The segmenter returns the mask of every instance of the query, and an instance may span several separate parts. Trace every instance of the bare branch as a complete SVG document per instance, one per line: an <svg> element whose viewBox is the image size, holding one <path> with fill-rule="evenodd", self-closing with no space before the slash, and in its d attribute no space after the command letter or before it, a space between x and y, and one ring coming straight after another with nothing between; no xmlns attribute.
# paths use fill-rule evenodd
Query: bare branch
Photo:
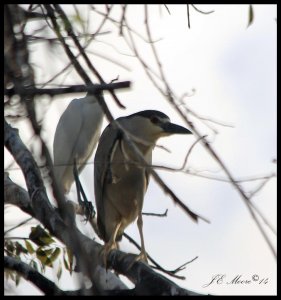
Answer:
<svg viewBox="0 0 281 300"><path fill-rule="evenodd" d="M277 235L277 232L272 225L267 219L268 218L265 218L263 214L260 210L256 205L256 204L253 203L253 201L250 201L250 204L255 211L261 218L263 221L274 234Z"/></svg>
<svg viewBox="0 0 281 300"><path fill-rule="evenodd" d="M161 214L157 213L152 213L142 212L142 215L151 216L163 217L167 217L167 215L168 209L166 209L164 213Z"/></svg>
<svg viewBox="0 0 281 300"><path fill-rule="evenodd" d="M173 270L168 270L164 268L158 263L147 253L147 256L150 261L154 264L154 266L150 266L154 269L156 269L170 276L178 279L185 280L185 278L184 276L180 276L175 273L177 273L183 270L184 270L186 265L192 262L198 258L198 256L197 256L193 259L187 262ZM141 250L141 246L133 239L128 235L129 234L123 233L124 237L130 242L139 250Z"/></svg>
<svg viewBox="0 0 281 300"><path fill-rule="evenodd" d="M170 15L171 15L170 10L169 12L168 6L164 4L164 6L168 12L169 14Z"/></svg>
<svg viewBox="0 0 281 300"><path fill-rule="evenodd" d="M128 25L126 18L123 21L124 25L128 30L129 31L138 37L146 43L154 43L159 41L162 39L160 39L153 41L149 41L139 33L131 27L129 26ZM111 17L108 17L108 20L112 22L118 29L119 27L119 21ZM103 16L107 15L102 12L97 10L97 9L92 7L93 10L98 14ZM124 35L123 36L125 39Z"/></svg>
<svg viewBox="0 0 281 300"><path fill-rule="evenodd" d="M27 40L28 38L27 42L31 43L38 42L47 42L51 43L59 41L59 38L56 37L52 38L48 38L44 36L37 36L33 34L34 35L26 35ZM111 33L110 31L104 31L106 32L93 33L86 33L77 35L75 36L79 39L84 39L85 37L89 37L92 39L97 35L105 35ZM71 39L71 37L67 36L63 38L66 40Z"/></svg>
<svg viewBox="0 0 281 300"><path fill-rule="evenodd" d="M44 95L46 94L52 96L71 93L89 92L90 93L98 93L105 90L110 91L117 89L129 88L131 83L129 81L126 81L122 82L113 83L105 84L107 83L96 85L90 84L86 86L84 85L73 85L69 87L63 88L47 88L43 89L37 88L27 88L29 89L18 87L17 89L11 88L13 89L5 89L4 93L5 95L10 97L16 94L18 94L24 96Z"/></svg>
<svg viewBox="0 0 281 300"><path fill-rule="evenodd" d="M190 19L189 8L189 4L186 5L187 9L187 14L188 26L189 30L191 28L190 25Z"/></svg>
<svg viewBox="0 0 281 300"><path fill-rule="evenodd" d="M186 168L187 162L187 161L191 153L191 152L195 146L199 141L207 136L206 134L205 136L199 137L192 145L187 153L186 157L185 158L184 162L181 168L177 169L180 171L184 170L185 166Z"/></svg>
<svg viewBox="0 0 281 300"><path fill-rule="evenodd" d="M125 5L122 5L122 14L121 18L120 25L119 35L122 36L123 34L123 25L126 15L126 13L127 5L123 4Z"/></svg>
<svg viewBox="0 0 281 300"><path fill-rule="evenodd" d="M214 159L220 166L226 174L229 179L231 183L238 192L246 205L251 216L254 221L267 244L273 256L276 258L276 253L274 248L270 240L267 235L256 216L250 203L250 200L240 185L238 185L232 174L220 158L213 148L209 144L206 139L203 139L203 144L205 148ZM160 89L160 91L163 95L168 101L172 105L192 131L198 138L203 136L199 132L194 126L193 124L176 104L173 94L172 90L169 85L164 74L161 62L160 62L154 43L150 43L153 52L162 80L165 85L166 93ZM147 6L145 6L145 22L147 34L150 41L151 39L150 29L148 23L148 13Z"/></svg>
<svg viewBox="0 0 281 300"><path fill-rule="evenodd" d="M86 72L84 70L76 59L72 52L70 50L68 46L65 42L60 32L60 28L58 24L53 10L50 5L45 5L46 8L49 16L50 16L54 29L60 40L65 50L67 55L73 64L76 70L81 77L87 85L92 84L90 79ZM104 97L98 97L99 99L99 103L101 106L105 114L110 122L114 119L113 118L103 98ZM71 35L75 41L79 46L79 50L81 54L85 56L84 50L71 31ZM67 18L67 22L71 27ZM88 59L88 57L85 58Z"/></svg>
<svg viewBox="0 0 281 300"><path fill-rule="evenodd" d="M264 179L264 180L256 189L249 193L249 198L251 198L261 190L266 184L267 183L276 175L274 174L272 174L272 175L265 178Z"/></svg>
<svg viewBox="0 0 281 300"><path fill-rule="evenodd" d="M103 19L101 23L95 33L95 34L99 33L102 28L107 20L108 20L109 16L110 13L113 7L113 5L111 5L108 9L106 14L105 14Z"/></svg>
<svg viewBox="0 0 281 300"><path fill-rule="evenodd" d="M214 12L214 10L206 12L203 11L198 9L194 4L191 4L192 7L198 12L204 14L210 14Z"/></svg>
<svg viewBox="0 0 281 300"><path fill-rule="evenodd" d="M15 226L11 228L8 230L4 231L4 236L5 236L12 231L22 226L23 225L24 225L30 221L33 220L33 217L30 217L25 220L21 222ZM7 238L6 236L5 238Z"/></svg>
<svg viewBox="0 0 281 300"><path fill-rule="evenodd" d="M65 24L65 28L69 36L71 36L75 44L76 45L90 70L94 73L99 80L100 82L104 84L105 82L86 54L83 48L78 40L75 35L72 29L72 26L63 10L60 7L60 5L55 4L56 11L57 11L64 22ZM114 91L110 91L110 93L120 108L125 108L125 106L121 104L121 103L115 94ZM85 78L85 73L84 71L83 77Z"/></svg>

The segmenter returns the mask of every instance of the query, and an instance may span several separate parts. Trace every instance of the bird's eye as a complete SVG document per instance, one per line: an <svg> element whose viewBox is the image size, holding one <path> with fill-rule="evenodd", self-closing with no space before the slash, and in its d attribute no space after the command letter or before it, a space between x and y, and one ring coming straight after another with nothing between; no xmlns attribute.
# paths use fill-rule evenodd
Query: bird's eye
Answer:
<svg viewBox="0 0 281 300"><path fill-rule="evenodd" d="M156 124L160 122L159 118L155 116L152 116L150 119L152 123Z"/></svg>

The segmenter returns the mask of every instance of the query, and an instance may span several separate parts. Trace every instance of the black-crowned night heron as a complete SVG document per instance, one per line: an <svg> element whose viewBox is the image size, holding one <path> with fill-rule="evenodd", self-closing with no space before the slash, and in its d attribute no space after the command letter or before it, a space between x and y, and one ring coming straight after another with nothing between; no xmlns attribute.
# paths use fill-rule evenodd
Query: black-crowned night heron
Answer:
<svg viewBox="0 0 281 300"><path fill-rule="evenodd" d="M144 197L149 183L149 175L147 170L136 163L138 160L134 151L122 137L122 132L111 124L109 124L101 135L95 157L94 175L96 208L97 208L97 224L100 238L105 241L105 245L103 249L104 263L110 250L117 247L116 241L120 240L125 229L128 225L138 218L137 223L141 240L141 252L137 259L147 260L142 229L142 210ZM162 137L174 134L191 134L192 132L181 126L171 123L169 117L161 112L153 110L145 110L116 120L132 137L135 144L141 152L149 166L152 162L152 152L158 139Z"/></svg>
<svg viewBox="0 0 281 300"><path fill-rule="evenodd" d="M100 136L102 123L104 114L98 102L97 97L102 97L101 93L99 96L89 94L83 98L81 98L72 100L60 118L56 129L53 146L54 162L54 169L55 175L58 181L62 186L65 194L69 193L72 183L74 182L73 169L74 160L76 160L78 173L81 173L87 161L93 152Z"/></svg>

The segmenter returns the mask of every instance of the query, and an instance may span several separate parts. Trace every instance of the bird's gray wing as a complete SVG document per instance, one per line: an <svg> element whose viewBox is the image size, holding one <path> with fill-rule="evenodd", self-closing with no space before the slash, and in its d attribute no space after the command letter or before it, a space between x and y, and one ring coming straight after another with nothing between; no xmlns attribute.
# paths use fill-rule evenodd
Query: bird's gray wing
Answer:
<svg viewBox="0 0 281 300"><path fill-rule="evenodd" d="M98 147L95 155L94 178L95 197L97 213L97 223L99 230L100 238L105 239L106 234L104 225L102 221L105 217L104 200L104 189L107 183L112 183L113 177L112 179L111 165L110 163L117 146L119 142L122 137L121 131L115 128L110 124L106 128L103 132L100 138Z"/></svg>
<svg viewBox="0 0 281 300"><path fill-rule="evenodd" d="M73 99L62 115L58 123L55 134L53 146L54 161L55 169L55 173L57 178L61 179L67 168L72 168L73 158L74 160L73 154L76 143L78 139L79 135L83 122L81 113L81 109L79 103L79 99Z"/></svg>

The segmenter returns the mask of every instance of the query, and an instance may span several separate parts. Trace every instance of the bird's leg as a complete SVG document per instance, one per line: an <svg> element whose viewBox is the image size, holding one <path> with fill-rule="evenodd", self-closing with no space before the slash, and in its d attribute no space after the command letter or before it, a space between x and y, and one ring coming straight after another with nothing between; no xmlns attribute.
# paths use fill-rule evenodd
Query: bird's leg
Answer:
<svg viewBox="0 0 281 300"><path fill-rule="evenodd" d="M76 158L74 158L73 173L74 178L75 180L77 193L77 197L79 205L83 206L83 202L81 198L80 189L80 182L79 178L78 173L76 162Z"/></svg>
<svg viewBox="0 0 281 300"><path fill-rule="evenodd" d="M141 241L141 252L138 256L136 260L141 260L147 263L148 263L147 255L145 249L143 233L143 224L141 211L138 217L137 224L140 235Z"/></svg>
<svg viewBox="0 0 281 300"><path fill-rule="evenodd" d="M86 221L88 221L95 216L95 212L93 207L92 202L88 201L85 193L81 183L79 179L79 181L80 191L83 197L84 201L83 200L83 205L86 217Z"/></svg>
<svg viewBox="0 0 281 300"><path fill-rule="evenodd" d="M80 183L77 167L76 162L76 158L74 158L73 174L74 176L76 185L78 202L79 204L83 209L86 216L86 221L89 221L93 214L93 208L92 203L88 201L85 193L82 186L81 181ZM82 194L84 201L82 201L81 196Z"/></svg>
<svg viewBox="0 0 281 300"><path fill-rule="evenodd" d="M141 212L140 213L138 217L137 224L139 230L141 241L141 250L140 254L136 256L130 264L129 263L128 270L133 266L133 264L137 261L142 261L146 263L148 263L147 255L145 250L144 241L143 232L142 230L143 224Z"/></svg>
<svg viewBox="0 0 281 300"><path fill-rule="evenodd" d="M101 252L101 254L103 257L103 261L106 271L107 269L107 257L110 251L114 249L117 249L118 247L116 240L116 237L119 229L121 225L121 222L119 222L116 226L114 231L110 238L111 239L107 242L105 244Z"/></svg>

